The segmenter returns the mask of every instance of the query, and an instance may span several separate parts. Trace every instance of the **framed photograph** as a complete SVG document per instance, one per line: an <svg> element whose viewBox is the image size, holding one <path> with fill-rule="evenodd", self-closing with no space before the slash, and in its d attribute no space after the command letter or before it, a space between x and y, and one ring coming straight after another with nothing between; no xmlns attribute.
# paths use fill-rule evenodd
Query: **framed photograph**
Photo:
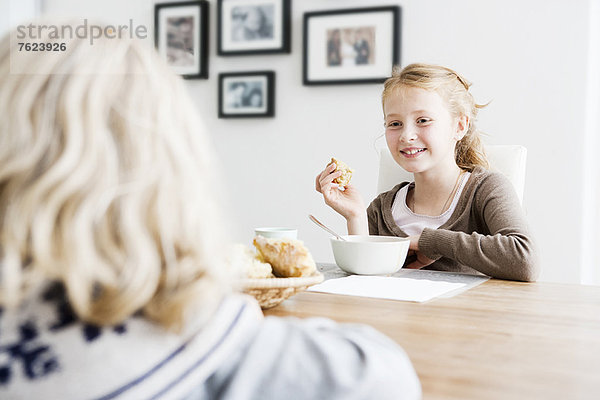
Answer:
<svg viewBox="0 0 600 400"><path fill-rule="evenodd" d="M219 118L240 118L263 117L274 117L275 91L275 73L272 71L254 71L252 72L246 72L224 73L219 74Z"/></svg>
<svg viewBox="0 0 600 400"><path fill-rule="evenodd" d="M160 55L175 72L187 79L208 79L208 37L209 3L204 0L155 4L155 45Z"/></svg>
<svg viewBox="0 0 600 400"><path fill-rule="evenodd" d="M360 83L380 83L390 76L393 66L400 63L400 28L401 8L397 6L388 6L384 7L332 10L305 13L303 21L303 85L349 84Z"/></svg>
<svg viewBox="0 0 600 400"><path fill-rule="evenodd" d="M223 56L234 55L243 55L285 53L290 53L290 22L291 0L218 0L217 26L218 44L218 54Z"/></svg>

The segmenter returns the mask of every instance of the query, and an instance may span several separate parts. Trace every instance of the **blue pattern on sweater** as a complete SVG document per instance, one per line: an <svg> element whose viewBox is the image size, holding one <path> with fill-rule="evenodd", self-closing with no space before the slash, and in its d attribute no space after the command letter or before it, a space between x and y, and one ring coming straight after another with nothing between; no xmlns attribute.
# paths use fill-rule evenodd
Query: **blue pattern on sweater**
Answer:
<svg viewBox="0 0 600 400"><path fill-rule="evenodd" d="M33 319L28 319L19 325L19 337L12 343L3 343L2 331L0 334L0 386L9 384L13 375L13 368L17 368L20 363L25 376L29 379L34 380L60 370L60 361L58 355L40 337L40 322ZM62 284L53 282L41 296L43 301L52 305L55 313L55 322L46 327L49 334L55 334L76 324L81 326L81 331L84 341L90 344L102 335L103 327L80 321L69 304ZM119 335L126 333L126 324L120 324L110 328ZM3 311L0 307L0 320L3 315Z"/></svg>

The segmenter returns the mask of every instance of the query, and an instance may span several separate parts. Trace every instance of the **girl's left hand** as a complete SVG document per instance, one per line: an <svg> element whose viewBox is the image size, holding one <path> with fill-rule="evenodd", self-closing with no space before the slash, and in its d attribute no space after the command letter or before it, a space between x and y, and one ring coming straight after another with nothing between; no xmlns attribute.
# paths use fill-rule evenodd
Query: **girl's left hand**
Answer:
<svg viewBox="0 0 600 400"><path fill-rule="evenodd" d="M415 235L413 236L409 236L410 242L408 254L407 256L411 256L416 255L416 260L412 262L403 268L412 269L420 269L433 263L435 260L429 258L419 251L418 242L420 238L420 235Z"/></svg>

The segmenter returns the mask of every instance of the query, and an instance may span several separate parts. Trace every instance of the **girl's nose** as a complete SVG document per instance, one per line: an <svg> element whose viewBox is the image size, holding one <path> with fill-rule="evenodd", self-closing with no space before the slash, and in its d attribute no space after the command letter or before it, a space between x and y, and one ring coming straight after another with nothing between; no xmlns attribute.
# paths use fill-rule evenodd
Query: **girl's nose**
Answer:
<svg viewBox="0 0 600 400"><path fill-rule="evenodd" d="M417 136L417 132L416 128L411 126L407 126L403 131L401 135L400 140L406 142L410 142L416 140Z"/></svg>

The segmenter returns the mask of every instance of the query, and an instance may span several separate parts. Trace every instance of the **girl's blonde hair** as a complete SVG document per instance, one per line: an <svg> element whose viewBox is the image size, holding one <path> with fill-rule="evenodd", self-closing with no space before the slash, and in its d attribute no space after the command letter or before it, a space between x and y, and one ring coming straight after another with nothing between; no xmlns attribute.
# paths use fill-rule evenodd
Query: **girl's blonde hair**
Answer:
<svg viewBox="0 0 600 400"><path fill-rule="evenodd" d="M385 106L385 101L398 89L404 86L410 86L435 91L445 100L451 113L455 118L465 114L469 119L469 127L463 138L457 142L455 149L455 159L458 166L462 169L472 171L476 166L489 167L480 136L480 132L476 129L475 122L478 111L484 105L478 105L469 91L470 83L463 77L449 68L429 64L415 63L407 66L400 70L398 67L394 68L392 76L385 81L382 96L382 102Z"/></svg>
<svg viewBox="0 0 600 400"><path fill-rule="evenodd" d="M182 82L146 44L126 39L97 39L92 46L84 40L70 40L66 52L18 52L7 36L0 44L0 177L0 305L15 306L25 297L28 288L48 280L62 282L74 311L83 319L100 324L113 324L124 320L138 310L167 328L180 329L188 313L209 314L229 288L229 273L222 259L223 254L212 160L206 132L200 123Z"/></svg>

